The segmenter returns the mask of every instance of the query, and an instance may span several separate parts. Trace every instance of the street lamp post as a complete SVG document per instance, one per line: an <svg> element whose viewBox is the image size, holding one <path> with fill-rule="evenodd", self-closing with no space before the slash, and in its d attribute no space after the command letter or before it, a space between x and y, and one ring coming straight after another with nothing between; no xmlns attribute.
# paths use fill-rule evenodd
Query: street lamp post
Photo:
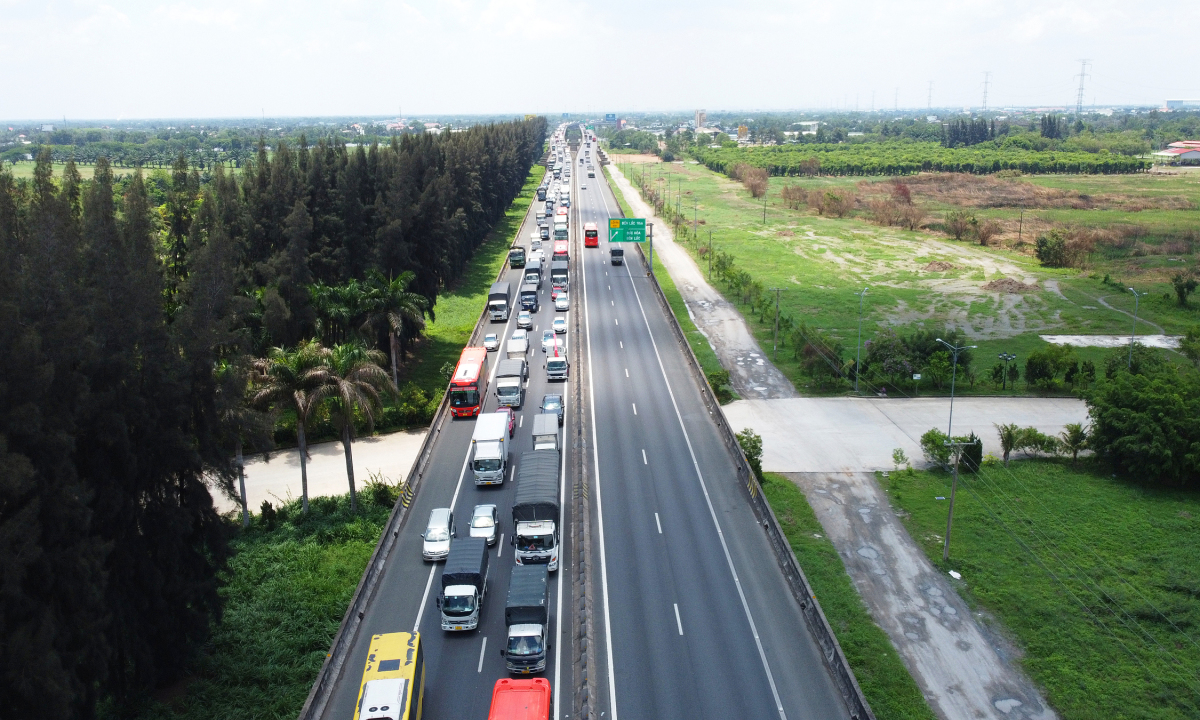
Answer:
<svg viewBox="0 0 1200 720"><path fill-rule="evenodd" d="M998 358L1004 362L1004 372L1002 378L1002 390L1006 390L1006 383L1008 372L1008 363L1016 359L1016 355L1009 353L1000 353Z"/></svg>
<svg viewBox="0 0 1200 720"><path fill-rule="evenodd" d="M858 317L858 337L856 345L855 385L855 392L858 393L859 389L859 379L861 367L861 329L862 311L863 299L870 286L865 286L861 292L856 294L860 297L860 301Z"/></svg>
<svg viewBox="0 0 1200 720"><path fill-rule="evenodd" d="M957 360L959 353L966 349L973 349L977 346L954 346L940 338L936 338L937 342L941 343L952 351L952 386L950 411L946 444L951 447L954 454L952 466L953 478L943 555L943 561L948 561L949 547L958 475L958 467L961 448L965 443L955 443L952 434L952 428L953 406L956 376Z"/></svg>
<svg viewBox="0 0 1200 720"><path fill-rule="evenodd" d="M1131 332L1131 338L1127 365L1127 369L1131 369L1132 361L1132 353L1136 335L1136 327L1139 301L1141 296L1148 294L1146 292L1140 293L1130 286L1129 291L1135 295L1135 310Z"/></svg>

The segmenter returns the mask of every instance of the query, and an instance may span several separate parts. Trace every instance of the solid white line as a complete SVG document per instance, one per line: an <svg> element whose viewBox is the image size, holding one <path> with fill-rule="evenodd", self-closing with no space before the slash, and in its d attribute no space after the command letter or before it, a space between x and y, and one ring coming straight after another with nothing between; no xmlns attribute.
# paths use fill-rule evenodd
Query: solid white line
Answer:
<svg viewBox="0 0 1200 720"><path fill-rule="evenodd" d="M609 596L607 579L605 535L602 502L601 483L601 475L599 461L594 393L593 370L595 366L592 361L590 330L590 309L587 301L586 278L586 263L582 263L584 279L583 294L585 332L587 337L588 355L588 390L590 401L591 427L594 469L596 480L596 502L599 536L600 562L608 684L608 713L612 720L617 720L618 716ZM605 198L605 211L608 212L607 203ZM557 714L555 720L561 720Z"/></svg>
<svg viewBox="0 0 1200 720"><path fill-rule="evenodd" d="M482 642L478 665L477 669L477 673L481 673L487 642L487 636L484 636Z"/></svg>
<svg viewBox="0 0 1200 720"><path fill-rule="evenodd" d="M677 602L674 605L675 616L676 616L678 632L681 637L684 633L683 632L679 610Z"/></svg>
<svg viewBox="0 0 1200 720"><path fill-rule="evenodd" d="M648 465L648 462L646 454L644 447L641 451L642 453L644 465Z"/></svg>
<svg viewBox="0 0 1200 720"><path fill-rule="evenodd" d="M738 576L726 541L709 495L705 481L684 423L659 351L635 283L630 282L634 292L666 386L698 478L721 544L747 619L750 625L765 672L770 685L780 718L786 720L786 714L781 702L775 681L751 612Z"/></svg>
<svg viewBox="0 0 1200 720"><path fill-rule="evenodd" d="M623 349L623 341L619 341L620 348Z"/></svg>
<svg viewBox="0 0 1200 720"><path fill-rule="evenodd" d="M657 529L659 534L662 534L661 524L660 520L658 512L654 513L656 522Z"/></svg>
<svg viewBox="0 0 1200 720"><path fill-rule="evenodd" d="M635 415L637 415L637 412L636 403L632 403L633 413Z"/></svg>
<svg viewBox="0 0 1200 720"><path fill-rule="evenodd" d="M615 324L619 326L619 320L618 318L614 318Z"/></svg>
<svg viewBox="0 0 1200 720"><path fill-rule="evenodd" d="M497 541L497 559L501 558L504 537L504 533L501 533Z"/></svg>

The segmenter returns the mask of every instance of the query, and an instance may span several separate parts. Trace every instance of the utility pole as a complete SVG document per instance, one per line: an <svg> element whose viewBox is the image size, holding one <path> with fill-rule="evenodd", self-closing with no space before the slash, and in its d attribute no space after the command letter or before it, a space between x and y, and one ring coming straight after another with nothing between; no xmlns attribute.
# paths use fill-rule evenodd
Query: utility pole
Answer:
<svg viewBox="0 0 1200 720"><path fill-rule="evenodd" d="M779 310L780 294L783 288L768 288L768 290L776 293L776 302L774 328L773 355L773 362L777 360L778 333L779 327Z"/></svg>
<svg viewBox="0 0 1200 720"><path fill-rule="evenodd" d="M982 111L987 112L987 101L988 89L990 82L991 71L984 71L984 73Z"/></svg>
<svg viewBox="0 0 1200 720"><path fill-rule="evenodd" d="M1134 312L1129 352L1129 356L1127 364L1127 369L1131 369L1132 359L1132 351L1136 336L1136 327L1139 301L1141 296L1147 295L1149 291L1140 293L1131 287L1127 288L1135 295L1135 314Z"/></svg>
<svg viewBox="0 0 1200 720"><path fill-rule="evenodd" d="M861 368L861 332L862 310L863 300L870 286L865 286L861 292L856 294L860 297L858 320L858 339L856 345L855 385L855 393L857 394L859 390L859 379Z"/></svg>
<svg viewBox="0 0 1200 720"><path fill-rule="evenodd" d="M708 259L708 279L711 280L712 274L712 232L713 231L709 230L709 236Z"/></svg>
<svg viewBox="0 0 1200 720"><path fill-rule="evenodd" d="M1081 116L1083 99L1084 93L1086 73L1087 68L1090 63L1089 59L1081 59L1081 71L1078 76L1079 78L1079 84L1077 96L1076 111L1076 116L1078 120Z"/></svg>
<svg viewBox="0 0 1200 720"><path fill-rule="evenodd" d="M952 386L950 412L946 445L952 448L953 456L953 473L952 488L943 555L943 562L948 561L949 551L949 545L958 475L958 466L963 446L968 443L955 443L952 434L952 421L957 362L958 355L962 350L975 348L977 346L954 346L940 338L935 340L951 350L953 359L952 370Z"/></svg>
<svg viewBox="0 0 1200 720"><path fill-rule="evenodd" d="M653 268L653 223L647 223L648 227L649 247L649 271L648 275L653 276L654 271Z"/></svg>

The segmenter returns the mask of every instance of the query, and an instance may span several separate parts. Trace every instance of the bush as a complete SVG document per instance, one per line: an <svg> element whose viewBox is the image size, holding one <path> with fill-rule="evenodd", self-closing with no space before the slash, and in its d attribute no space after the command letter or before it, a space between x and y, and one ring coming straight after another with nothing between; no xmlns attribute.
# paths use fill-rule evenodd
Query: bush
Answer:
<svg viewBox="0 0 1200 720"><path fill-rule="evenodd" d="M946 445L949 436L934 427L921 436L920 443L925 458L930 462L945 468L950 465L950 447Z"/></svg>
<svg viewBox="0 0 1200 720"><path fill-rule="evenodd" d="M736 434L736 438L752 469L760 484L763 480L763 473L761 464L762 454L762 438L750 428L747 428Z"/></svg>
<svg viewBox="0 0 1200 720"><path fill-rule="evenodd" d="M1073 351L1069 346L1051 344L1044 348L1034 351L1027 357L1025 371L1025 378L1028 385L1043 389L1052 389L1057 387L1057 379L1059 375L1065 373L1075 361Z"/></svg>
<svg viewBox="0 0 1200 720"><path fill-rule="evenodd" d="M970 472L977 472L982 464L983 458L983 449L981 439L973 432L965 439L969 444L962 448L961 461L962 465Z"/></svg>
<svg viewBox="0 0 1200 720"><path fill-rule="evenodd" d="M1053 229L1048 234L1037 237L1035 248L1035 254L1040 263L1046 267L1057 268L1066 267L1066 238L1059 229Z"/></svg>
<svg viewBox="0 0 1200 720"><path fill-rule="evenodd" d="M961 240L970 231L975 218L964 211L960 210L954 210L947 214L944 224L947 233L951 235L955 240Z"/></svg>

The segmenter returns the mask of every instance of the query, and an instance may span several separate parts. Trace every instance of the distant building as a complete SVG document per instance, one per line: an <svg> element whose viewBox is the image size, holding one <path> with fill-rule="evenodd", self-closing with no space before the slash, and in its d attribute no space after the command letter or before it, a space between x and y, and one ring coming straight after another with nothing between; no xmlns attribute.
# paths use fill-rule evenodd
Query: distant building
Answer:
<svg viewBox="0 0 1200 720"><path fill-rule="evenodd" d="M695 111L695 123L694 127L698 130L706 126L706 110L700 109Z"/></svg>
<svg viewBox="0 0 1200 720"><path fill-rule="evenodd" d="M1164 150L1153 153L1159 162L1169 164L1200 164L1200 141L1178 141L1169 144Z"/></svg>
<svg viewBox="0 0 1200 720"><path fill-rule="evenodd" d="M54 132L54 125L50 124L45 124L41 126L41 132Z"/></svg>
<svg viewBox="0 0 1200 720"><path fill-rule="evenodd" d="M1196 110L1200 109L1200 100L1194 99L1169 99L1165 101L1165 108L1172 111L1181 110Z"/></svg>

